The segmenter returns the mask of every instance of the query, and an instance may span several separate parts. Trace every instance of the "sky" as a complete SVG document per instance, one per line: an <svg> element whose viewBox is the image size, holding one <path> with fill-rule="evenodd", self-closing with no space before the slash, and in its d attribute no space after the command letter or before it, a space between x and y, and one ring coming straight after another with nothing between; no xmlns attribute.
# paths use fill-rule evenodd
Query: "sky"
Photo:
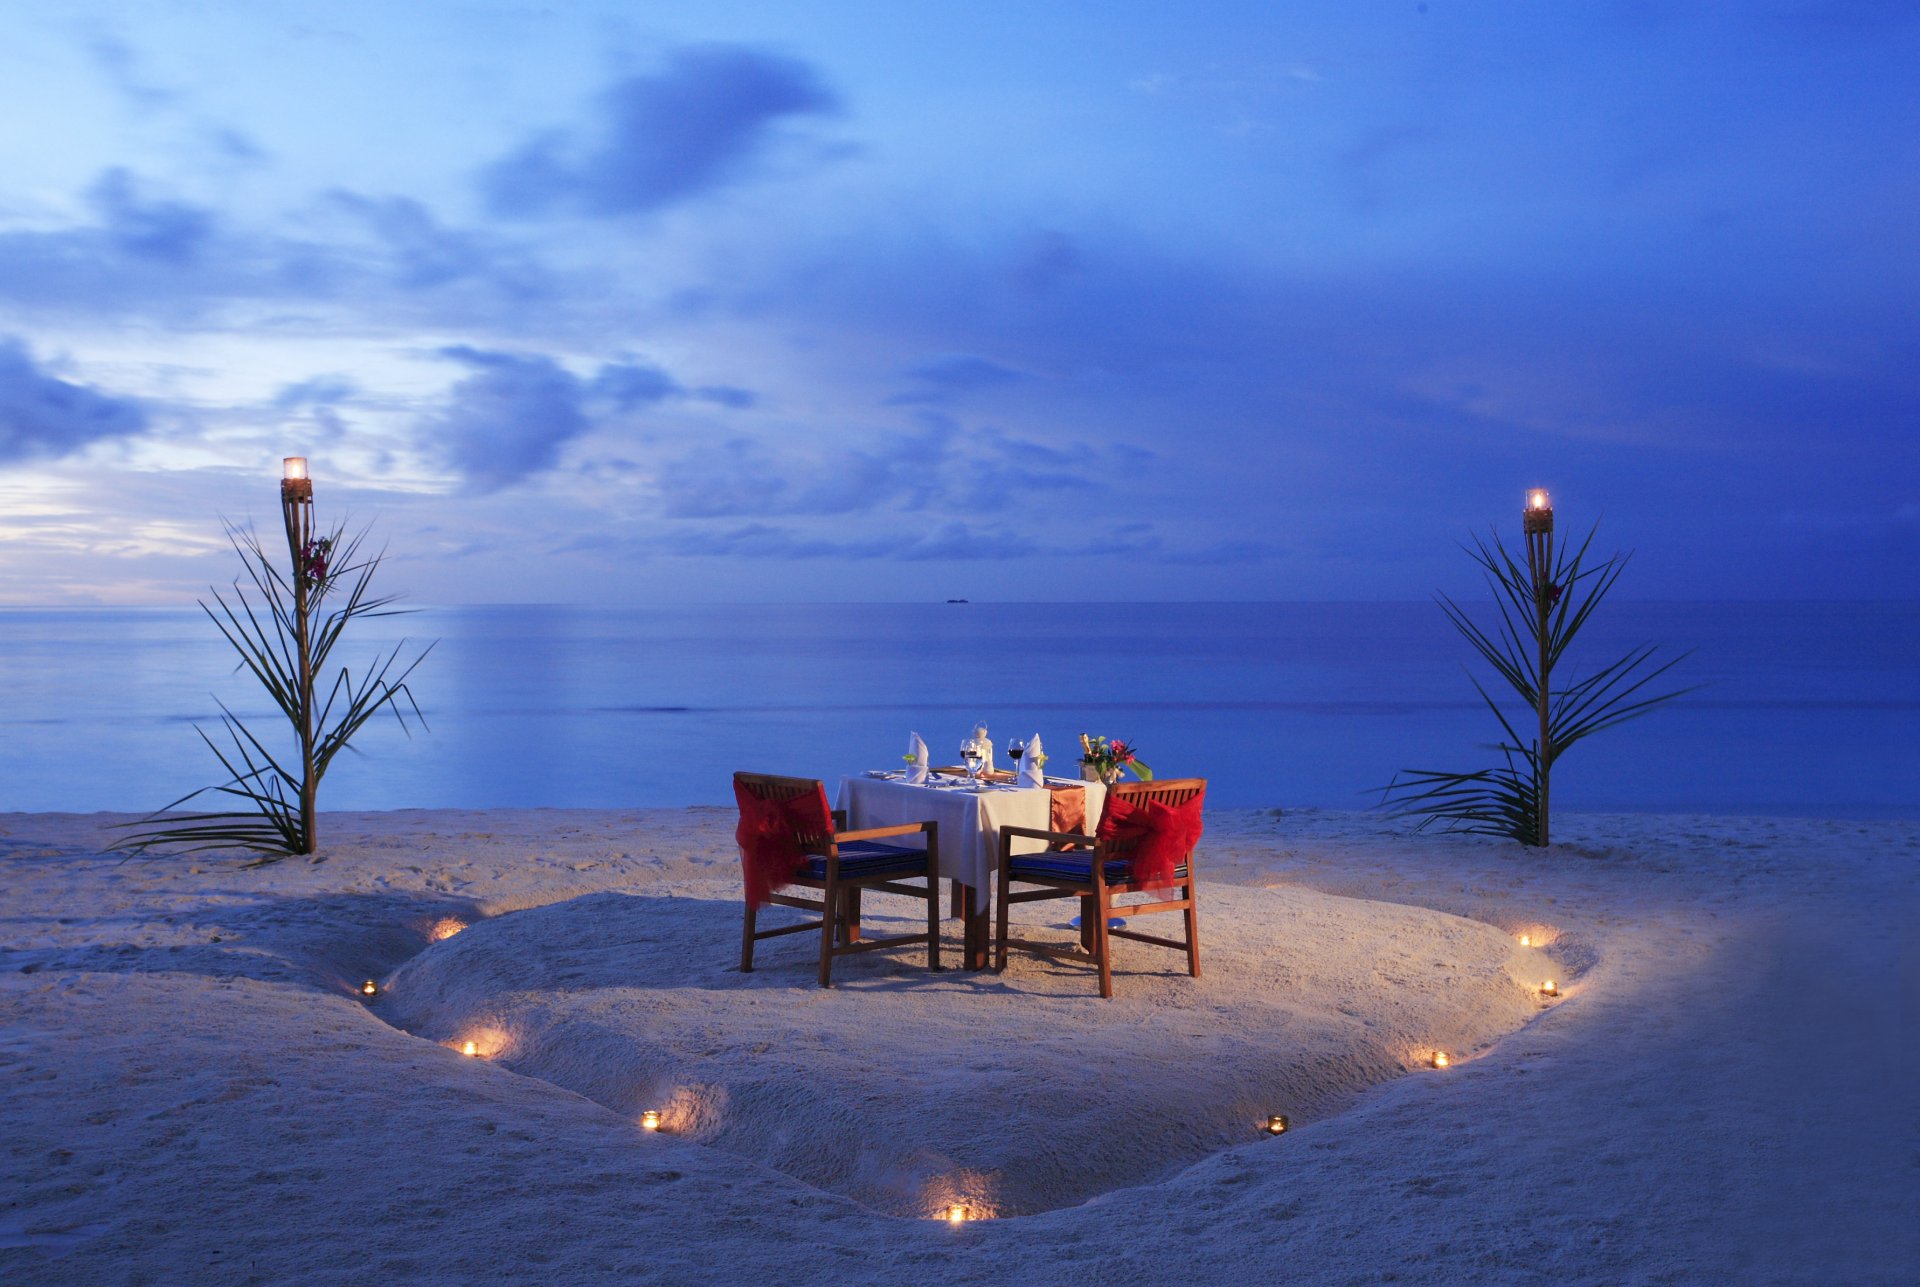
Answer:
<svg viewBox="0 0 1920 1287"><path fill-rule="evenodd" d="M13 0L0 17L0 604L189 604L237 572L222 522L276 525L280 457L310 457L320 524L369 525L390 552L382 582L417 602L1410 599L1477 586L1459 543L1491 528L1516 541L1524 489L1550 487L1560 528L1636 554L1616 594L1661 599L1915 598L1920 547L1920 8L1901 0L1690 5L1520 0L1137 3L599 2L523 3Z"/></svg>

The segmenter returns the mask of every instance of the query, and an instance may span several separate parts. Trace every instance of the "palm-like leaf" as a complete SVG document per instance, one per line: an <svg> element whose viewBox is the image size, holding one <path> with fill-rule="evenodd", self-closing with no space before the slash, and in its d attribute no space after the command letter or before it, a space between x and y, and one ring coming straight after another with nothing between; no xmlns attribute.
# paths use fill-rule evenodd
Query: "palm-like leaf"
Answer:
<svg viewBox="0 0 1920 1287"><path fill-rule="evenodd" d="M1695 689L1688 687L1646 695L1647 686L1678 664L1688 653L1656 663L1657 646L1643 645L1562 688L1553 686L1554 669L1622 573L1629 556L1621 553L1589 563L1595 528L1575 546L1563 548L1547 571L1547 584L1536 585L1531 569L1515 558L1495 531L1490 541L1477 536L1466 552L1480 566L1498 615L1485 627L1448 595L1436 596L1443 613L1532 715L1546 694L1546 737L1522 738L1508 715L1477 678L1468 675L1504 731L1503 767L1467 772L1411 770L1398 775L1379 793L1396 814L1420 817L1420 827L1441 823L1448 829L1542 843L1545 804L1552 767L1570 747L1589 736L1642 715Z"/></svg>
<svg viewBox="0 0 1920 1287"><path fill-rule="evenodd" d="M308 669L303 678L298 656L299 618L295 583L272 562L253 530L228 526L227 533L252 589L237 577L226 595L215 589L201 607L239 657L236 669L252 674L299 737L302 729L312 728L311 785L302 761L277 754L221 702L226 750L203 729L195 728L228 776L223 784L194 791L135 824L126 846L137 853L162 845L186 852L239 848L258 852L254 865L313 850L314 838L301 802L352 738L383 709L411 736L406 710L426 724L407 682L432 645L401 665L405 639L356 675L344 665L328 670L332 652L354 620L398 614L392 596L374 597L369 588L384 555L360 556L365 533L349 536L337 528L330 538L334 564L326 577L308 578ZM177 814L175 809L209 793L226 798L227 808ZM316 704L318 684L326 679L325 700Z"/></svg>

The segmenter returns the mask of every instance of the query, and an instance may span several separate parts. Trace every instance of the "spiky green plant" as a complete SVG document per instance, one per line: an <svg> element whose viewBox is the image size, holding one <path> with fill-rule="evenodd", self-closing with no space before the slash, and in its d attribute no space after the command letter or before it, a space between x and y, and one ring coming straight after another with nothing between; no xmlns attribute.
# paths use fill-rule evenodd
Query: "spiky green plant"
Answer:
<svg viewBox="0 0 1920 1287"><path fill-rule="evenodd" d="M1436 597L1448 619L1523 703L1523 727L1540 711L1543 737L1522 738L1509 714L1469 669L1468 676L1505 733L1496 747L1504 763L1476 771L1402 770L1380 793L1396 815L1420 817L1420 828L1440 822L1448 830L1513 838L1529 845L1548 845L1551 772L1562 755L1575 744L1596 733L1642 715L1694 689L1690 687L1643 696L1647 686L1691 654L1683 654L1655 663L1658 645L1645 644L1571 683L1555 685L1553 670L1622 573L1630 555L1619 553L1588 563L1596 525L1578 545L1564 547L1539 577L1511 554L1495 530L1490 541L1477 537L1466 551L1482 569L1499 614L1491 631L1474 621L1457 602L1442 593Z"/></svg>
<svg viewBox="0 0 1920 1287"><path fill-rule="evenodd" d="M349 536L341 529L310 543L299 541L289 525L290 570L274 565L253 529L228 525L225 534L241 559L253 592L237 577L228 596L211 589L214 606L199 604L240 657L237 669L252 673L292 728L293 748L276 750L220 701L227 749L196 724L195 729L229 776L223 785L198 789L137 822L126 846L137 853L159 846L182 846L181 852L246 848L260 854L249 867L315 851L317 845L317 789L331 763L365 724L386 709L411 737L405 707L425 723L406 681L432 648L430 644L402 666L405 639L383 656L377 652L358 678L350 667L332 662L332 653L353 621L401 614L392 596L373 596L370 587L383 555L360 555L366 532ZM209 792L230 798L226 809L175 814L171 811Z"/></svg>

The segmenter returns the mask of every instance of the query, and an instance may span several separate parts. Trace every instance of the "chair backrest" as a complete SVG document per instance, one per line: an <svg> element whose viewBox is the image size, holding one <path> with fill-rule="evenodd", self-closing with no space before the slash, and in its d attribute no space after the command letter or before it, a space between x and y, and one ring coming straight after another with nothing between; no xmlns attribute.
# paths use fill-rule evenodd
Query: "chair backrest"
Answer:
<svg viewBox="0 0 1920 1287"><path fill-rule="evenodd" d="M1144 808L1150 804L1158 804L1171 809L1186 805L1197 797L1203 797L1207 784L1206 779L1160 779L1116 783L1108 788L1100 822L1104 824L1117 798L1137 808ZM1113 858L1123 857L1139 841L1137 836L1113 836L1107 841L1106 852Z"/></svg>
<svg viewBox="0 0 1920 1287"><path fill-rule="evenodd" d="M803 852L824 852L833 839L833 819L828 805L823 781L818 780L740 771L733 774L737 800L743 795L778 806L793 823L793 838ZM809 806L808 796L818 801L818 812Z"/></svg>

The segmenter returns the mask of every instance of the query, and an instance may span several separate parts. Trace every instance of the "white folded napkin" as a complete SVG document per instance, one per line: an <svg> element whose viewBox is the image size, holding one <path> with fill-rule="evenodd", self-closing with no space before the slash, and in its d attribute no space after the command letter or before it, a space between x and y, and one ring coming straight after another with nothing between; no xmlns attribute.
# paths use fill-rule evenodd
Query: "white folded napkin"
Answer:
<svg viewBox="0 0 1920 1287"><path fill-rule="evenodd" d="M929 752L926 743L917 732L911 732L907 757L907 766L906 781L911 784L924 784L927 779L930 766Z"/></svg>
<svg viewBox="0 0 1920 1287"><path fill-rule="evenodd" d="M1040 737L1036 733L1028 741L1021 757L1019 781L1022 786L1040 787L1045 784L1043 764L1045 758Z"/></svg>

